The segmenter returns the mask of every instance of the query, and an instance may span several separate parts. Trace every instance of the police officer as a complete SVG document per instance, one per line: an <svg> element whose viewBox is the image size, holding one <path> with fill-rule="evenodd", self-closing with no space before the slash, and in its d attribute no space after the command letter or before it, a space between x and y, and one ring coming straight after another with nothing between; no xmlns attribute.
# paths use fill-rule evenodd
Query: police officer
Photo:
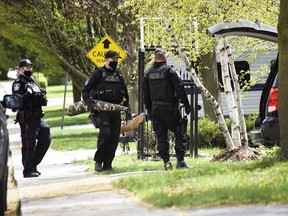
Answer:
<svg viewBox="0 0 288 216"><path fill-rule="evenodd" d="M153 129L156 134L158 143L157 148L159 155L164 160L164 170L172 170L172 165L170 160L168 130L172 131L175 136L175 149L177 160L176 168L187 168L188 166L184 160L186 149L185 145L186 141L181 131L181 115L178 106L178 100L184 104L186 114L188 115L191 111L191 107L188 100L183 84L174 67L166 64L166 52L161 49L156 49L153 68L145 75L143 83L144 101L148 114L148 118L153 122Z"/></svg>
<svg viewBox="0 0 288 216"><path fill-rule="evenodd" d="M37 165L39 165L46 153L51 143L50 128L45 122L43 118L44 114L43 115L42 107L47 105L46 91L43 89L41 89L37 86L32 77L33 63L28 59L22 59L19 64L19 73L17 79L13 82L12 87L12 93L15 94L21 95L23 103L23 107L18 110L16 117L16 122L19 122L21 130L22 148L22 163L24 168L23 173L24 178L31 177L37 177L42 174L37 170Z"/></svg>
<svg viewBox="0 0 288 216"><path fill-rule="evenodd" d="M105 55L105 62L103 66L96 69L90 76L86 82L82 90L82 96L84 101L92 112L93 108L93 103L91 98L116 104L120 104L129 107L129 98L126 84L125 84L123 76L119 69L115 68L117 67L118 59L121 58L118 53L112 50L108 50ZM120 111L93 111L98 125L100 129L97 144L97 149L94 156L95 166L95 171L99 172L103 170L110 171L112 170L112 162L115 156L115 153L118 145L120 133L121 121Z"/></svg>

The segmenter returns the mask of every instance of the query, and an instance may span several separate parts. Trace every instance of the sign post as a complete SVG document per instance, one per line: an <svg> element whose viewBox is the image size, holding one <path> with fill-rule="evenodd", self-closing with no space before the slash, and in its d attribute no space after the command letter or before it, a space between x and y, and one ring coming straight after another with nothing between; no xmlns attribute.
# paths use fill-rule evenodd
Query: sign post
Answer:
<svg viewBox="0 0 288 216"><path fill-rule="evenodd" d="M127 55L126 54L116 43L110 36L105 36L87 53L87 57L91 59L94 64L99 67L103 65L104 63L105 53L110 50L113 50L118 53L118 54L121 58L118 59L118 63L120 63L125 59Z"/></svg>

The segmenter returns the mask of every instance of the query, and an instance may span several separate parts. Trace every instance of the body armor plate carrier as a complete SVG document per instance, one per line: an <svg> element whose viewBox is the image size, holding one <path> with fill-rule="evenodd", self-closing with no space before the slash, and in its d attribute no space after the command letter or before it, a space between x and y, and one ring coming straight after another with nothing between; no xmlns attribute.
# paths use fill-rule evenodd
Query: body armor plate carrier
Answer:
<svg viewBox="0 0 288 216"><path fill-rule="evenodd" d="M119 104L123 101L123 97L125 96L124 87L124 81L122 76L118 70L117 70L111 75L109 75L104 71L99 68L99 70L102 74L102 78L99 85L97 85L95 93L95 99L112 103Z"/></svg>
<svg viewBox="0 0 288 216"><path fill-rule="evenodd" d="M151 98L152 101L167 101L172 102L176 100L175 96L175 92L173 87L171 83L169 81L167 77L167 74L171 66L165 65L157 69L152 69L152 71L149 76L149 83Z"/></svg>

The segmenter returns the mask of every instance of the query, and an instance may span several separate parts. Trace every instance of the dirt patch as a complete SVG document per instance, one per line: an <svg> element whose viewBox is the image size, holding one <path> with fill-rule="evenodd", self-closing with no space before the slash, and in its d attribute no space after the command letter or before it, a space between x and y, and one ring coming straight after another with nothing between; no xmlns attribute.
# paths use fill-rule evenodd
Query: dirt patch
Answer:
<svg viewBox="0 0 288 216"><path fill-rule="evenodd" d="M9 167L8 184L7 203L7 211L5 212L5 216L16 216L20 215L19 213L20 209L20 205L19 194L16 181L14 177L14 170L11 159L13 158L9 157Z"/></svg>
<svg viewBox="0 0 288 216"><path fill-rule="evenodd" d="M212 161L228 161L232 162L245 161L250 161L257 160L261 159L263 155L253 148L247 147L249 148L240 147L238 147L231 150L228 150L226 149L222 151L217 155L214 155Z"/></svg>

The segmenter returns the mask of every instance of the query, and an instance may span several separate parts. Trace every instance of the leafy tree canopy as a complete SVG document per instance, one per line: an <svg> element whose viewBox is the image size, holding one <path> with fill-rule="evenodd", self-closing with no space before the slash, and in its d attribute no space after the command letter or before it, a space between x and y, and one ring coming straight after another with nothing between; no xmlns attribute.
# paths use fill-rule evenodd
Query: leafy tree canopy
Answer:
<svg viewBox="0 0 288 216"><path fill-rule="evenodd" d="M229 0L204 0L200 1L196 0L185 0L179 1L171 0L165 1L149 0L141 1L125 1L123 8L130 10L137 19L136 22L140 22L140 18L144 18L145 40L145 45L159 45L166 48L173 47L173 43L166 31L167 16L171 20L170 24L182 46L186 48L188 56L190 54L191 60L195 60L200 53L202 55L212 50L215 44L215 40L208 36L206 31L208 27L221 22L235 22L240 19L245 19L277 27L276 26L279 12L279 0L261 0L257 1L249 0L237 0L233 1ZM232 39L237 44L242 43L241 39ZM253 41L253 49L260 41L250 40ZM245 38L246 44L251 43L249 39Z"/></svg>
<svg viewBox="0 0 288 216"><path fill-rule="evenodd" d="M24 58L28 58L35 64L35 70L44 72L46 76L51 77L53 83L53 77L55 77L56 85L59 79L59 75L62 70L59 66L59 62L51 53L44 38L37 31L37 18L35 15L35 10L31 7L25 7L16 1L4 2L6 1L0 3L0 21L1 25L0 34L0 55L2 60L0 63L0 68L2 72L7 72L9 68L13 68L17 67L20 60ZM2 73L2 79L7 78L6 73Z"/></svg>

